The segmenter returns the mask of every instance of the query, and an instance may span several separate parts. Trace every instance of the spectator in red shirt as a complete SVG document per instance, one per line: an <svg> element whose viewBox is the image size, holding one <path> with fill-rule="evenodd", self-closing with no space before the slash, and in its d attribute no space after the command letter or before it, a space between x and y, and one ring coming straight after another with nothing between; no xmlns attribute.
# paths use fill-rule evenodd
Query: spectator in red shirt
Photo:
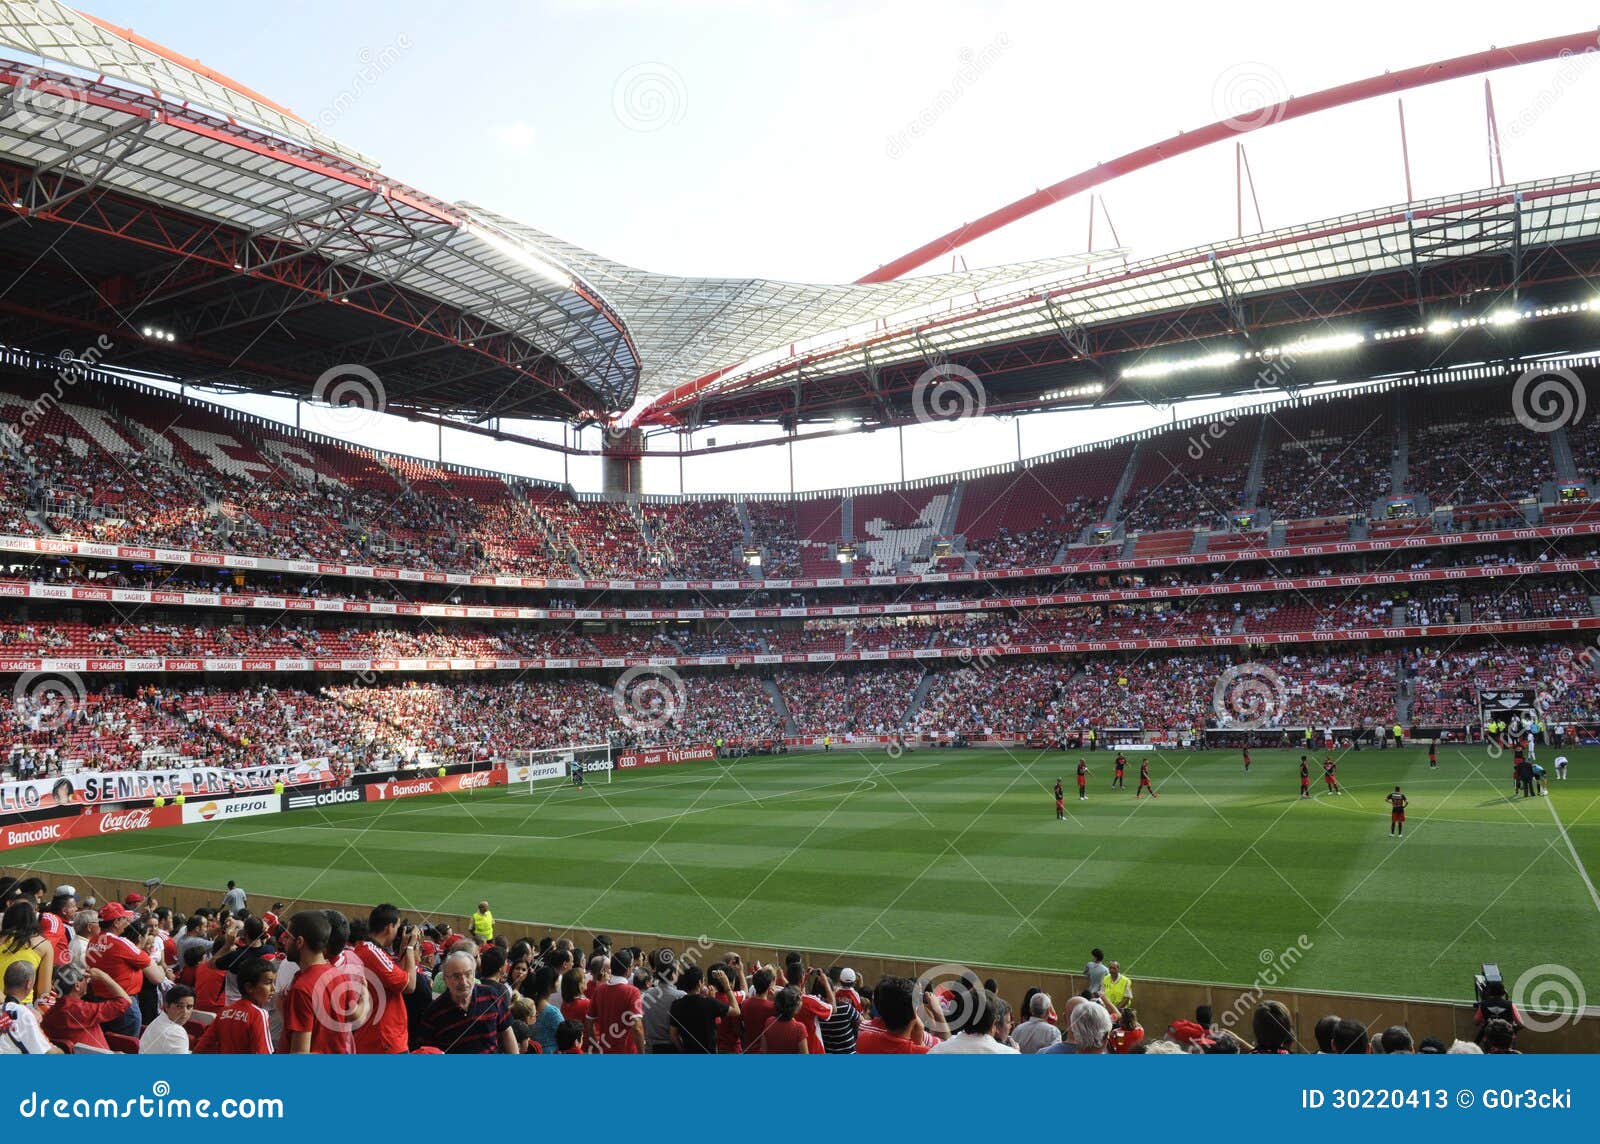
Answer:
<svg viewBox="0 0 1600 1144"><path fill-rule="evenodd" d="M61 886L39 919L41 931L54 948L54 964L58 967L66 965L70 960L70 945L73 934L72 923L77 911L77 898L69 886Z"/></svg>
<svg viewBox="0 0 1600 1144"><path fill-rule="evenodd" d="M762 1051L759 1037L762 1030L774 1014L775 1008L773 993L774 976L771 970L761 967L757 962L751 978L751 993L742 1004L742 1017L744 1052L757 1053Z"/></svg>
<svg viewBox="0 0 1600 1144"><path fill-rule="evenodd" d="M331 937L331 925L323 911L301 911L290 918L288 956L298 968L282 1000L282 1008L287 1051L291 1053L322 1053L345 1054L354 1052L352 1011L354 998L347 995L345 974L326 959Z"/></svg>
<svg viewBox="0 0 1600 1144"><path fill-rule="evenodd" d="M143 933L137 946L124 935L133 917L120 903L111 902L100 910L101 932L85 951L86 967L103 969L129 997L136 997L147 982L158 985L166 978L163 969L151 956L157 940L153 932ZM133 1004L105 1030L137 1039L143 1028L139 1005Z"/></svg>
<svg viewBox="0 0 1600 1144"><path fill-rule="evenodd" d="M276 986L276 968L273 962L260 958L251 958L240 965L235 973L242 995L238 1000L219 1013L196 1043L194 1051L201 1054L271 1054L273 1050L269 1029L268 1006L271 1002Z"/></svg>
<svg viewBox="0 0 1600 1144"><path fill-rule="evenodd" d="M194 965L191 984L195 991L195 1008L213 1014L219 1013L228 1006L227 987L228 973L221 963L235 952L234 936L239 924L237 919L229 918L224 932L213 941L210 957L202 958ZM232 958L234 962L242 964L242 959ZM246 960L256 958L252 952ZM197 954L199 950L192 950L190 956Z"/></svg>
<svg viewBox="0 0 1600 1144"><path fill-rule="evenodd" d="M368 997L369 1013L366 1020L355 1032L355 1047L361 1053L405 1053L409 1051L409 1021L405 995L416 990L420 928L409 924L402 935L398 908L384 903L371 912L368 924L368 938L355 946L355 955L359 960ZM398 961L391 955L399 938L404 944Z"/></svg>
<svg viewBox="0 0 1600 1144"><path fill-rule="evenodd" d="M774 1054L808 1054L810 1050L810 1036L805 1026L797 1017L801 1007L802 995L796 986L790 985L779 991L774 1000L774 1016L767 1021L758 1038L761 1043L763 1052Z"/></svg>
<svg viewBox="0 0 1600 1144"><path fill-rule="evenodd" d="M578 1020L564 1020L557 1029L556 1036L559 1054L581 1055L584 1051L583 1043L584 1033L584 1026Z"/></svg>
<svg viewBox="0 0 1600 1144"><path fill-rule="evenodd" d="M592 1001L587 995L587 976L583 968L575 966L564 973L561 979L560 990L562 999L561 1014L564 1022L576 1022L581 1029L586 1028L586 1022L592 1006Z"/></svg>
<svg viewBox="0 0 1600 1144"><path fill-rule="evenodd" d="M857 1035L856 1050L857 1054L892 1054L921 1055L929 1051L923 1026L917 1014L914 998L914 983L907 978L890 976L880 980L872 995L877 1017L862 1026Z"/></svg>
<svg viewBox="0 0 1600 1144"><path fill-rule="evenodd" d="M58 995L57 1000L42 1017L41 1027L49 1039L70 1049L79 1043L110 1052L102 1027L120 1017L133 1002L128 994L104 970L92 969L82 973L69 965L57 968L54 982ZM89 1000L86 995L91 981L102 1000Z"/></svg>
<svg viewBox="0 0 1600 1144"><path fill-rule="evenodd" d="M635 1054L645 1052L641 991L628 980L632 969L632 956L627 950L618 950L611 958L609 978L594 991L591 1008L588 1016L589 1038L600 1053Z"/></svg>
<svg viewBox="0 0 1600 1144"><path fill-rule="evenodd" d="M1145 1031L1138 1022L1134 1008L1128 1007L1120 1010L1119 1018L1112 1030L1107 1046L1110 1053L1117 1054L1126 1054L1134 1052L1145 1041Z"/></svg>
<svg viewBox="0 0 1600 1144"><path fill-rule="evenodd" d="M825 1050L818 1026L819 1021L827 1018L833 1011L834 995L831 984L821 969L805 966L803 957L797 953L789 953L785 959L785 977L788 984L802 992L797 1018L807 1030L808 1052L821 1055Z"/></svg>

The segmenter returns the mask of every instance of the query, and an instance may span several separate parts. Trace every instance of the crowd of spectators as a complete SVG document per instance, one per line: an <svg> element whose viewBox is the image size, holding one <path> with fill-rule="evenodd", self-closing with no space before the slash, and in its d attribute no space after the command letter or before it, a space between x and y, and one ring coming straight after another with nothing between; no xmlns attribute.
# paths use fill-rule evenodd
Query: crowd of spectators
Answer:
<svg viewBox="0 0 1600 1144"><path fill-rule="evenodd" d="M1085 989L1059 1002L1036 984L1024 989L1014 1009L995 982L963 968L947 980L884 975L871 985L840 957L823 966L793 952L770 964L730 951L701 957L698 949L620 947L600 933L583 949L566 934L510 939L486 900L479 900L463 933L446 922L416 922L391 903L354 915L331 909L250 909L250 896L232 881L218 897L181 912L139 892L104 904L66 883L48 893L40 878L0 878L0 1054L119 1053L152 1055L381 1054L727 1054L932 1055L1514 1053L1526 1022L1501 986L1488 987L1473 1014L1475 1036L1449 1045L1394 1024L1375 1036L1362 1022L1325 1014L1302 1045L1290 1009L1265 997L1216 1023L1206 1003L1154 1035L1139 1021L1139 995L1133 978L1097 948L1084 968Z"/></svg>
<svg viewBox="0 0 1600 1144"><path fill-rule="evenodd" d="M919 666L900 664L866 666L845 663L828 670L781 670L774 676L796 731L803 735L891 735L902 731L923 669Z"/></svg>

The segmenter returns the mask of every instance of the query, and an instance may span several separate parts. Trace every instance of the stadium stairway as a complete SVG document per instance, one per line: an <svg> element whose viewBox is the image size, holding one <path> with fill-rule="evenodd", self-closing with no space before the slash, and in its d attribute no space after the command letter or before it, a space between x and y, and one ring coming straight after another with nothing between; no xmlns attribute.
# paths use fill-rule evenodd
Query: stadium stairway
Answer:
<svg viewBox="0 0 1600 1144"><path fill-rule="evenodd" d="M1396 495L1406 490L1409 479L1409 440L1408 403L1402 396L1403 390L1396 388L1391 399L1391 409L1395 433L1391 474L1391 495Z"/></svg>
<svg viewBox="0 0 1600 1144"><path fill-rule="evenodd" d="M762 687L769 697L775 710L783 721L786 736L798 736L798 729L781 691L773 678L768 677L762 680ZM763 645L767 641L762 637Z"/></svg>
<svg viewBox="0 0 1600 1144"><path fill-rule="evenodd" d="M742 498L733 502L741 529L741 541L742 549L747 550L753 546L753 535L751 522L746 502Z"/></svg>
<svg viewBox="0 0 1600 1144"><path fill-rule="evenodd" d="M1581 479L1577 468L1566 428L1563 424L1548 435L1556 477L1561 482L1573 482ZM1554 501L1553 496L1548 499Z"/></svg>
<svg viewBox="0 0 1600 1144"><path fill-rule="evenodd" d="M845 540L850 541L857 539L854 532L854 521L853 517L854 501L853 496L846 496L841 499L840 516L840 537Z"/></svg>
<svg viewBox="0 0 1600 1144"><path fill-rule="evenodd" d="M1241 492L1241 506L1248 508L1255 508L1261 488L1267 455L1267 429L1271 418L1262 415L1258 420L1258 427L1245 485Z"/></svg>
<svg viewBox="0 0 1600 1144"><path fill-rule="evenodd" d="M950 491L947 495L946 509L940 521L937 522L937 537L950 538L954 537L961 505L964 498L965 481L954 481Z"/></svg>
<svg viewBox="0 0 1600 1144"><path fill-rule="evenodd" d="M1126 464L1112 495L1102 515L1104 520L1116 520L1120 518L1122 504L1137 472L1144 441L1135 443L1129 454Z"/></svg>
<svg viewBox="0 0 1600 1144"><path fill-rule="evenodd" d="M916 719L932 688L936 678L933 672L924 671L917 684L902 720L901 726L908 729L916 727Z"/></svg>

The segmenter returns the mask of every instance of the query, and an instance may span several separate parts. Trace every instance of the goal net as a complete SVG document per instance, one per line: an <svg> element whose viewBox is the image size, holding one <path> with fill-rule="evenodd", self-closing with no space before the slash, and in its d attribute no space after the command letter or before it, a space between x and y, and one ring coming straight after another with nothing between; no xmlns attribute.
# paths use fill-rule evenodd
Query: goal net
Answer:
<svg viewBox="0 0 1600 1144"><path fill-rule="evenodd" d="M614 770L611 745L605 743L517 751L508 764L508 786L524 785L531 791L535 784L561 780L574 784L597 781L610 783Z"/></svg>

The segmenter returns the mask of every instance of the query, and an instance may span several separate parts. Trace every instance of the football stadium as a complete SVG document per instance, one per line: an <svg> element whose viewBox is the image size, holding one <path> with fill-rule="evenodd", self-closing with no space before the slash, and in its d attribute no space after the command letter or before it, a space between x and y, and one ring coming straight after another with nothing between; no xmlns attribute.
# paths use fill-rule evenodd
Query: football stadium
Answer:
<svg viewBox="0 0 1600 1144"><path fill-rule="evenodd" d="M200 60L201 45L49 1L0 4L0 679L1 1054L370 1054L1596 1054L1600 1038L1600 177L1560 133L1600 112L1595 29L1520 35L1512 13L1472 52L1406 39L1381 73L1318 64L1327 84L1193 59L1211 108L1182 108L1183 132L1116 134L1116 154L1050 158L1059 177L916 245L890 236L824 280L646 271L540 229L544 220L392 175L365 151L358 114L402 116L430 70L421 32L392 36L320 115L278 103L270 50L242 82ZM891 160L956 144L969 92L1017 72L1020 33L963 55L949 87L887 136ZM561 197L613 196L657 231L681 227L669 188L576 152L543 158ZM621 127L666 150L686 104L671 66L613 78ZM1347 193L1270 149L1297 129L1384 181ZM1118 203L1123 185L1156 195L1172 245L1148 245ZM1518 176L1516 147L1543 128L1562 167ZM414 171L446 140L418 127L384 161ZM947 220L974 205L946 179L916 192ZM851 210L887 218L898 208L866 178L850 189ZM1446 149L1472 153L1448 183L1431 166ZM1434 102L1449 96L1454 133L1439 145ZM1203 161L1224 209L1188 186ZM1352 135L1354 113L1382 121L1383 137Z"/></svg>

